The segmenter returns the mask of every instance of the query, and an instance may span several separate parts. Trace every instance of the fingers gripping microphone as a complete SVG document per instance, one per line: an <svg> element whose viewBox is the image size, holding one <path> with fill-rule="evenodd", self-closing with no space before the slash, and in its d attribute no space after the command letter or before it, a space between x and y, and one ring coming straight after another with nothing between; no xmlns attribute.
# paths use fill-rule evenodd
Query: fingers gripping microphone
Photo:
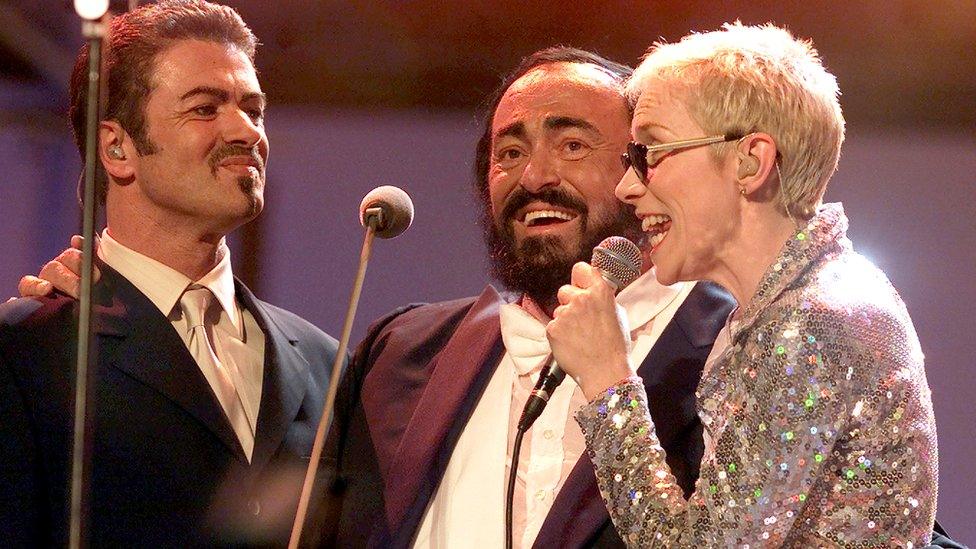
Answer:
<svg viewBox="0 0 976 549"><path fill-rule="evenodd" d="M602 276L618 293L640 276L642 263L640 249L628 239L618 236L612 236L603 240L593 251L591 265L600 271ZM530 396L520 418L518 426L520 430L527 431L542 412L552 394L565 377L565 372L561 370L550 355L547 366Z"/></svg>
<svg viewBox="0 0 976 549"><path fill-rule="evenodd" d="M296 549L299 544L311 495L327 432L330 426L341 372L361 291L374 236L386 239L397 237L411 225L414 213L413 203L405 191L395 186L381 186L370 191L362 200L359 211L360 220L366 231L358 268L334 362L332 368L329 386L315 438L289 543L289 549Z"/></svg>
<svg viewBox="0 0 976 549"><path fill-rule="evenodd" d="M506 495L506 548L511 549L513 545L513 536L512 513L516 475L523 436L541 414L553 393L565 377L565 372L560 369L550 354L539 380L528 399L519 420L512 453L512 459ZM603 240L593 251L590 265L596 268L617 293L640 276L642 263L640 249L628 239L618 236L612 236Z"/></svg>
<svg viewBox="0 0 976 549"><path fill-rule="evenodd" d="M360 206L360 221L364 227L372 226L377 237L387 239L396 237L410 227L414 214L413 204L406 192L396 186L380 186L369 192L363 199Z"/></svg>

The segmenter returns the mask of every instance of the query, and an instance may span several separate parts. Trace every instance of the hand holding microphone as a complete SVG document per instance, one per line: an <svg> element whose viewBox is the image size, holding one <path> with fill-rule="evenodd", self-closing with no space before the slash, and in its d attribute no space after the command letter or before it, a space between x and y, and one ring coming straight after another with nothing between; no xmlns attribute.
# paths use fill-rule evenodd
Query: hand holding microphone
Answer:
<svg viewBox="0 0 976 549"><path fill-rule="evenodd" d="M572 358L574 365L590 359L595 365L607 359L605 341L588 338L591 327L587 326L587 314L581 304L570 310L569 305L581 292L600 293L601 297L579 297L582 301L610 304L614 311L615 326L624 333L624 355L625 361L629 350L629 337L625 319L619 315L613 297L640 276L642 262L640 249L627 238L611 235L594 248L590 265L579 263L574 266L572 274L572 285L562 286L558 295L561 304L554 313L554 321L547 326L547 331L553 351L540 379L528 400L518 423L518 430L526 432L542 412L552 394L565 377L566 373L559 358ZM560 342L560 355L556 356L552 329L556 329ZM614 333L613 329L604 321L600 333ZM582 339L564 342L567 333L576 334ZM583 350L582 355L574 356L569 353ZM563 322L554 324L561 317Z"/></svg>
<svg viewBox="0 0 976 549"><path fill-rule="evenodd" d="M576 379L587 398L592 398L586 389L594 387L599 392L629 374L629 330L614 300L616 294L640 276L642 262L640 249L627 238L611 235L594 248L590 265L578 263L573 267L571 285L562 286L558 294L560 305L554 313L554 318L547 327L552 353L520 416L513 446L510 471L516 471L523 437L547 405L550 397L569 372ZM506 549L513 547L512 509L516 475L509 476L506 494ZM623 367L623 373L601 387L605 375L590 375L591 369L600 374L616 375L619 367ZM566 360L570 365L569 369L561 368ZM605 365L614 366L608 370L603 370Z"/></svg>
<svg viewBox="0 0 976 549"><path fill-rule="evenodd" d="M554 312L554 319L547 325L547 333L555 360L562 370L576 381L589 401L608 387L633 373L629 358L630 343L629 328L622 309L614 301L615 289L601 275L598 269L584 263L579 263L574 266L570 285L563 286L558 293L559 305Z"/></svg>

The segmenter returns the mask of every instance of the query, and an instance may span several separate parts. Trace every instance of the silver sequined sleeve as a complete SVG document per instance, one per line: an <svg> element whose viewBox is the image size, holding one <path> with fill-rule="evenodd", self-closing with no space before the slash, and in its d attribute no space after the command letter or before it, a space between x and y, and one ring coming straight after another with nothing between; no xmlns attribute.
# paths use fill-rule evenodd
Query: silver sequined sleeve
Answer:
<svg viewBox="0 0 976 549"><path fill-rule="evenodd" d="M646 396L640 378L632 378L611 388L578 413L602 493L618 532L629 546L700 547L918 547L928 542L935 513L937 466L935 425L917 337L902 303L881 273L854 253L843 249L798 278L798 283L781 291L733 340L733 344L704 376L698 392L699 413L705 428L705 452L696 491L687 502L668 468L647 409Z"/></svg>

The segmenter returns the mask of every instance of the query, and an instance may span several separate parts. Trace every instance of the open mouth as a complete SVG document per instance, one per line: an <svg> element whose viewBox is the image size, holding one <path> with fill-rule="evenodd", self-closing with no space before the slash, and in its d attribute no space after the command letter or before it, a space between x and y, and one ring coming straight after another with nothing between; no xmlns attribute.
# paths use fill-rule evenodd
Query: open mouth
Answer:
<svg viewBox="0 0 976 549"><path fill-rule="evenodd" d="M534 210L526 212L522 217L522 221L526 227L536 227L553 225L571 221L578 215L556 210L546 209L544 210Z"/></svg>
<svg viewBox="0 0 976 549"><path fill-rule="evenodd" d="M666 237L671 227L671 217L661 214L654 214L642 218L642 230L648 235L648 242L651 246L652 250L656 248Z"/></svg>

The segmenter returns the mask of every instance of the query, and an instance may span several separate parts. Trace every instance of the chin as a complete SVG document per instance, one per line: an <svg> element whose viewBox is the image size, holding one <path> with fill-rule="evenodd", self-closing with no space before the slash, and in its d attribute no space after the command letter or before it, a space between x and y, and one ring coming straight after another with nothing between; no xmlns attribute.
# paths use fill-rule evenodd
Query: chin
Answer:
<svg viewBox="0 0 976 549"><path fill-rule="evenodd" d="M656 278L659 283L665 286L669 286L679 282L679 278L673 274L656 266L655 273Z"/></svg>

